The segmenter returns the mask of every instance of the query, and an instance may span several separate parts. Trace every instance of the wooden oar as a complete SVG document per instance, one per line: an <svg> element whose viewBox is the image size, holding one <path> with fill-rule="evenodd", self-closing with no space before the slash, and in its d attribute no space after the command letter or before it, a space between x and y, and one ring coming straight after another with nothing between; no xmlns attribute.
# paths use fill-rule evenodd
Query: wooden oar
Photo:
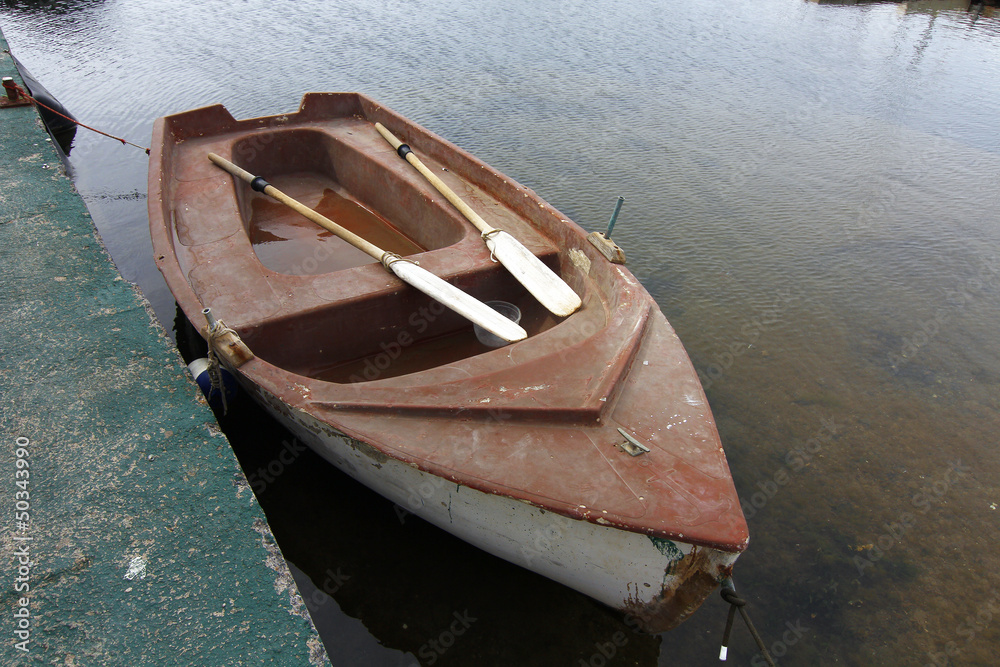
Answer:
<svg viewBox="0 0 1000 667"><path fill-rule="evenodd" d="M517 324L506 318L485 304L410 261L401 258L396 254L385 251L280 191L260 177L255 176L215 153L208 153L209 159L224 170L250 184L252 189L265 194L286 205L382 263L384 267L405 282L492 333L510 342L521 340L527 337L525 330Z"/></svg>
<svg viewBox="0 0 1000 667"><path fill-rule="evenodd" d="M435 174L428 169L412 151L380 123L375 123L376 129L397 152L413 166L454 206L478 229L491 252L530 293L551 312L561 317L568 316L581 306L581 299L570 287L519 241L509 233L490 226Z"/></svg>

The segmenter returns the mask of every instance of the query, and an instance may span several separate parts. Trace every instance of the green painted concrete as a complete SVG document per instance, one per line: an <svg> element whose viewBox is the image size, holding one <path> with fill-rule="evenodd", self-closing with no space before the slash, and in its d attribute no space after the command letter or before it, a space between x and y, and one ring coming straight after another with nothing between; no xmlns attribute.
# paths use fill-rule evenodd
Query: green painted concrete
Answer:
<svg viewBox="0 0 1000 667"><path fill-rule="evenodd" d="M90 217L63 168L33 108L0 109L0 529L3 620L0 624L0 664L151 665L327 664L327 658L264 517L229 446L170 342L133 286L122 279L98 239ZM18 78L9 56L1 54L0 73Z"/></svg>

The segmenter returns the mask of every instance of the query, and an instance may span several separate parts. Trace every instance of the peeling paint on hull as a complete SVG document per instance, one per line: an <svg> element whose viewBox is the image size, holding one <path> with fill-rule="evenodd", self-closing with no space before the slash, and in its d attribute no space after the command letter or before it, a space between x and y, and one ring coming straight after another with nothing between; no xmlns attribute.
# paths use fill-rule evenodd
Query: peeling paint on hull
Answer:
<svg viewBox="0 0 1000 667"><path fill-rule="evenodd" d="M738 554L630 532L564 516L515 500L462 486L381 454L375 447L339 433L305 413L292 410L254 384L243 385L271 415L333 465L397 505L482 550L568 586L634 618L640 628L652 634L672 629L690 616L730 573Z"/></svg>

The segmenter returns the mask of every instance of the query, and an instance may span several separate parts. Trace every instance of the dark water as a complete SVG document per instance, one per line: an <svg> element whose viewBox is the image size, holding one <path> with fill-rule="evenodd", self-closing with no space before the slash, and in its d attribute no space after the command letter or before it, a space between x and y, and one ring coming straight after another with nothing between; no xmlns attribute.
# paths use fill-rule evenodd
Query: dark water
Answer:
<svg viewBox="0 0 1000 667"><path fill-rule="evenodd" d="M628 200L615 232L632 269L662 305L701 371L751 527L751 547L737 564L737 584L780 665L993 664L1000 637L1000 558L997 554L1000 398L1000 18L941 2L839 6L791 0L652 2L395 2L123 1L3 2L0 23L17 57L82 121L144 144L156 116L222 101L238 118L293 110L305 90L361 90L462 146L524 183L590 230L603 226L619 193ZM726 610L715 596L683 627L659 637L637 636L613 613L586 598L483 554L397 510L285 439L286 435L248 410L233 417L254 433L236 445L286 556L293 562L335 664L714 665ZM72 153L77 183L119 268L141 287L168 328L175 308L151 261L145 212L146 158L141 152L81 131ZM755 665L748 633L737 627L730 662Z"/></svg>

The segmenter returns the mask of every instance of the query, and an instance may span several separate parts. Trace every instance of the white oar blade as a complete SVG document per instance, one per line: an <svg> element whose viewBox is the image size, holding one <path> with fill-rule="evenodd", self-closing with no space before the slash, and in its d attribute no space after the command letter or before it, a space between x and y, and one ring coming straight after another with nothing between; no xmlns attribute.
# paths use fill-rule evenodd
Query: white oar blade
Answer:
<svg viewBox="0 0 1000 667"><path fill-rule="evenodd" d="M544 306L555 315L565 317L577 310L582 304L580 297L557 275L513 236L506 232L500 231L489 236L486 242L488 247L494 255L527 290Z"/></svg>
<svg viewBox="0 0 1000 667"><path fill-rule="evenodd" d="M516 323L508 319L485 304L410 261L391 262L389 269L402 280L493 334L509 342L514 342L525 339L527 335L526 331Z"/></svg>

